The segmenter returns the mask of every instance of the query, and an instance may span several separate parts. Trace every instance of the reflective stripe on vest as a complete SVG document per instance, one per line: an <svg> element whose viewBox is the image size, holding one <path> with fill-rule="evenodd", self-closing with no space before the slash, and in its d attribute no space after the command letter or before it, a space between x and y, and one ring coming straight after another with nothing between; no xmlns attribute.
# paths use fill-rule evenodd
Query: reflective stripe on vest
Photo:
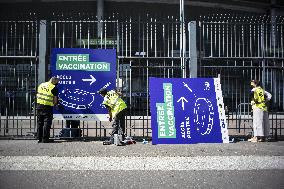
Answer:
<svg viewBox="0 0 284 189"><path fill-rule="evenodd" d="M264 91L261 87L257 87L254 92L254 98L255 106L265 111L267 111L267 107L265 103Z"/></svg>
<svg viewBox="0 0 284 189"><path fill-rule="evenodd" d="M53 98L54 96L51 91L52 91L52 89L56 86L54 85L50 82L46 82L44 83L43 83L38 86L37 99L37 103L39 104L51 106L54 106L53 102Z"/></svg>
<svg viewBox="0 0 284 189"><path fill-rule="evenodd" d="M108 92L107 93L102 104L109 106L111 109L112 117L115 117L116 115L127 107L126 104L114 90L112 90Z"/></svg>

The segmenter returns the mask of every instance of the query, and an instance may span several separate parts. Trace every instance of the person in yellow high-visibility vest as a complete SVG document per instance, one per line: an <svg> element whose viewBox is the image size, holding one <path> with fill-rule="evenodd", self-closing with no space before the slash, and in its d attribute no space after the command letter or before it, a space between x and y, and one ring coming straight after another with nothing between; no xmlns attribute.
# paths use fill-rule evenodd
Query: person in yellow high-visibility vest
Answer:
<svg viewBox="0 0 284 189"><path fill-rule="evenodd" d="M123 141L125 138L125 115L127 106L125 102L121 99L122 94L116 90L111 90L109 91L105 88L103 88L98 91L98 92L100 95L104 97L104 101L101 103L107 108L109 116L109 119L110 123L113 119L113 125L112 123L113 131L109 134L111 134L111 139L113 139L114 134L118 134L119 129L121 129L122 139Z"/></svg>
<svg viewBox="0 0 284 189"><path fill-rule="evenodd" d="M37 131L38 143L46 143L51 142L50 137L50 129L52 124L53 114L53 107L57 105L58 103L58 90L56 86L58 85L59 79L55 77L53 77L47 82L41 83L38 87L37 91L36 100L37 120Z"/></svg>
<svg viewBox="0 0 284 189"><path fill-rule="evenodd" d="M251 102L253 113L253 129L254 137L248 140L251 142L260 142L267 141L269 134L270 129L268 115L267 103L269 102L272 97L272 95L268 92L261 88L260 83L258 80L251 80L250 84L252 88L251 93Z"/></svg>

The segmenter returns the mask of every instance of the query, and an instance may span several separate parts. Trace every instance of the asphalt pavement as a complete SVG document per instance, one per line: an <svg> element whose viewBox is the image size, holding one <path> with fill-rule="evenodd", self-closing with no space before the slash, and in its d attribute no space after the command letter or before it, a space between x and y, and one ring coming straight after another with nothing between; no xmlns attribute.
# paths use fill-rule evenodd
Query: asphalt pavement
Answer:
<svg viewBox="0 0 284 189"><path fill-rule="evenodd" d="M160 145L144 144L140 143L125 146L103 145L101 141L91 141L87 142L79 141L74 142L66 141L56 141L53 143L38 143L34 140L0 140L0 188L97 188L215 188L284 188L284 141L261 143L240 142L225 144L204 144L182 145Z"/></svg>

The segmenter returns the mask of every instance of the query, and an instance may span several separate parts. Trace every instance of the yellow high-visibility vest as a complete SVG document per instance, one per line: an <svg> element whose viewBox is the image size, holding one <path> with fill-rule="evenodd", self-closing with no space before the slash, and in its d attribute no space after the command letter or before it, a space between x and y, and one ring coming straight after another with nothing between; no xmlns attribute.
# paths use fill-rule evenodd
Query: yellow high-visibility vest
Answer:
<svg viewBox="0 0 284 189"><path fill-rule="evenodd" d="M111 113L113 118L120 112L125 109L127 108L127 106L126 104L114 90L111 90L110 92L109 90L104 98L104 100L102 104L109 106L111 109Z"/></svg>
<svg viewBox="0 0 284 189"><path fill-rule="evenodd" d="M265 95L264 97L265 91L260 87L256 87L256 89L254 91L254 96L253 98L255 99L253 99L255 103L255 106L259 108L265 110L263 111L267 111L267 107L265 103Z"/></svg>
<svg viewBox="0 0 284 189"><path fill-rule="evenodd" d="M52 89L56 86L50 82L46 82L44 83L43 83L38 86L37 99L37 103L39 104L51 106L54 106L53 99L54 96L51 91L52 91Z"/></svg>

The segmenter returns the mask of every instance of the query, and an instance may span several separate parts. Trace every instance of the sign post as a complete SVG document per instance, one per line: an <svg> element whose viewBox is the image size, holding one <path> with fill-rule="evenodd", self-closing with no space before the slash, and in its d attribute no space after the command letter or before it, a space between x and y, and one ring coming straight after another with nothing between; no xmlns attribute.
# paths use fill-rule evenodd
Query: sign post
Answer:
<svg viewBox="0 0 284 189"><path fill-rule="evenodd" d="M171 78L167 79L163 78L150 78L150 104L151 114L152 136L152 144L183 144L206 143L229 143L227 126L222 95L221 87L219 78Z"/></svg>
<svg viewBox="0 0 284 189"><path fill-rule="evenodd" d="M52 75L61 79L58 86L59 90L59 97L62 108L54 111L54 119L79 120L94 120L107 121L107 112L105 108L101 107L101 103L104 99L96 92L103 87L110 89L115 88L116 74L116 49L89 49L67 48L56 48L52 49L51 68Z"/></svg>

